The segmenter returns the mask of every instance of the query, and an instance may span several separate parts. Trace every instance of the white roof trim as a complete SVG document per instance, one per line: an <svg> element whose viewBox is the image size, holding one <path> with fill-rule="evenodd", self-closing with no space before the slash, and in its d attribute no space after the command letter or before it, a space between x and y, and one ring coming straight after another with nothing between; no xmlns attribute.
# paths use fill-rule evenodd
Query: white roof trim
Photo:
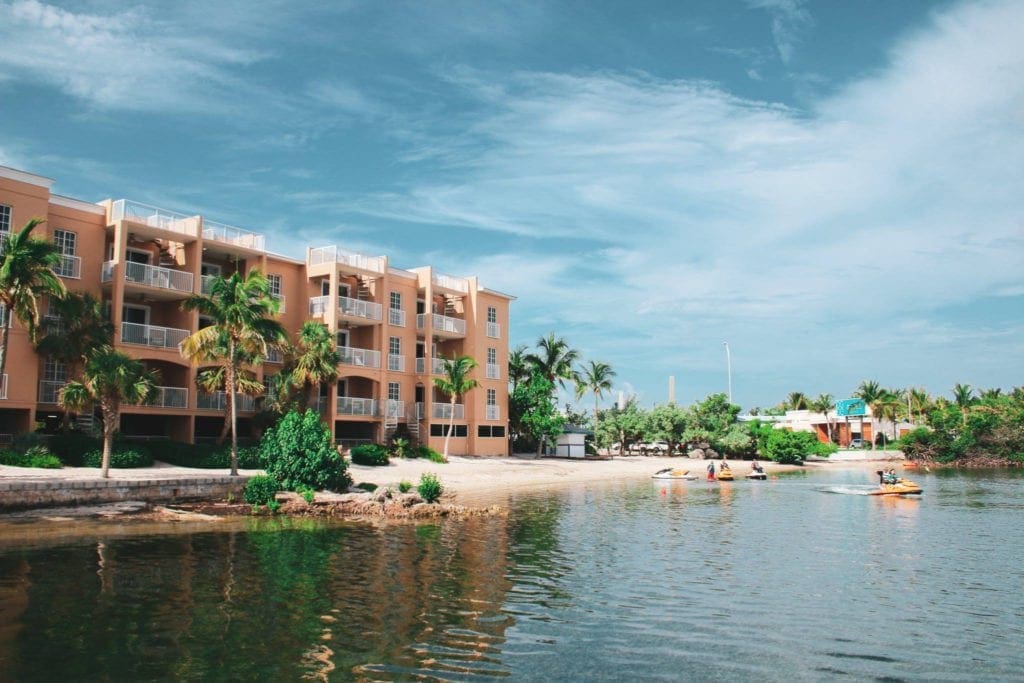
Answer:
<svg viewBox="0 0 1024 683"><path fill-rule="evenodd" d="M38 186L44 187L48 189L52 186L55 181L53 179L4 166L0 166L0 177Z"/></svg>
<svg viewBox="0 0 1024 683"><path fill-rule="evenodd" d="M55 194L51 194L49 201L53 204L94 214L104 216L106 215L106 209L102 206L76 199Z"/></svg>
<svg viewBox="0 0 1024 683"><path fill-rule="evenodd" d="M388 274L394 275L408 279L416 280L417 278L416 274L396 267L388 267Z"/></svg>

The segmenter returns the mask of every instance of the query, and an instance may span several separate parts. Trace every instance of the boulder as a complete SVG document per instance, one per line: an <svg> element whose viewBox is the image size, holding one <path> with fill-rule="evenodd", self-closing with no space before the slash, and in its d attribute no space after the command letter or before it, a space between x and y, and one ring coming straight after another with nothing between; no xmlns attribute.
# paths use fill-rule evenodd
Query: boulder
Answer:
<svg viewBox="0 0 1024 683"><path fill-rule="evenodd" d="M384 503L393 496L392 495L391 490L387 487L380 487L371 494L372 500L379 503Z"/></svg>
<svg viewBox="0 0 1024 683"><path fill-rule="evenodd" d="M705 451L705 457L708 459L716 459L720 457L719 453L713 449L707 448Z"/></svg>
<svg viewBox="0 0 1024 683"><path fill-rule="evenodd" d="M697 448L691 449L688 454L688 457L692 459L705 459L705 453L703 449Z"/></svg>
<svg viewBox="0 0 1024 683"><path fill-rule="evenodd" d="M398 496L397 501L402 507L408 508L425 502L421 496L416 492L409 492Z"/></svg>

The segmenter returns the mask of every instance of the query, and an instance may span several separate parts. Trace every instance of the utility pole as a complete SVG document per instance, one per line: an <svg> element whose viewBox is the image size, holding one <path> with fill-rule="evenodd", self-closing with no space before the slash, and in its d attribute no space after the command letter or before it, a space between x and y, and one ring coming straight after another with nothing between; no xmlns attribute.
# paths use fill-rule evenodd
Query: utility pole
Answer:
<svg viewBox="0 0 1024 683"><path fill-rule="evenodd" d="M723 341L722 343L725 348L727 360L728 391L728 396L729 402L731 405L733 401L732 392L731 369L731 354L729 345L727 341Z"/></svg>

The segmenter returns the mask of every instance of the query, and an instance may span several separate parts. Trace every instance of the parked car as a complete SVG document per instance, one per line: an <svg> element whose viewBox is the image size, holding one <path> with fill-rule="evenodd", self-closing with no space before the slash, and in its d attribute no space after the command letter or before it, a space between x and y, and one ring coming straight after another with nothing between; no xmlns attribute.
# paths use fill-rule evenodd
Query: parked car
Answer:
<svg viewBox="0 0 1024 683"><path fill-rule="evenodd" d="M647 442L638 444L640 453L644 455L667 455L669 450L668 442L662 441L655 441L653 442Z"/></svg>
<svg viewBox="0 0 1024 683"><path fill-rule="evenodd" d="M857 449L864 448L866 444L861 438L851 439L848 448Z"/></svg>

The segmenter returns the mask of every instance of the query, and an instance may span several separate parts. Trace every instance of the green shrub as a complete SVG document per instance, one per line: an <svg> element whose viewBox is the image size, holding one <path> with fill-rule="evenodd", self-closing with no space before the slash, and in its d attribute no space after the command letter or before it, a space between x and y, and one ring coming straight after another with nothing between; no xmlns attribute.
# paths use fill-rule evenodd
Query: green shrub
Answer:
<svg viewBox="0 0 1024 683"><path fill-rule="evenodd" d="M293 489L301 485L309 486L317 490L345 490L351 482L345 461L333 446L330 430L321 423L319 413L308 409L304 414L292 410L284 416L278 424L265 432L260 445L260 452L265 461L268 473L274 475L285 489Z"/></svg>
<svg viewBox="0 0 1024 683"><path fill-rule="evenodd" d="M115 450L111 453L110 468L136 468L147 467L153 465L153 460L149 453L135 448L124 448ZM102 467L102 449L97 449L86 454L83 460L83 467Z"/></svg>
<svg viewBox="0 0 1024 683"><path fill-rule="evenodd" d="M378 487L378 485L370 482L361 482L356 484L356 488L358 488L366 491L371 492L375 491Z"/></svg>
<svg viewBox="0 0 1024 683"><path fill-rule="evenodd" d="M66 464L72 466L81 466L85 455L90 452L102 448L102 440L85 433L76 431L51 435L48 445L50 451Z"/></svg>
<svg viewBox="0 0 1024 683"><path fill-rule="evenodd" d="M402 480L398 485L398 489L400 493L405 493L409 492L412 488L412 483L406 480Z"/></svg>
<svg viewBox="0 0 1024 683"><path fill-rule="evenodd" d="M271 514L276 514L280 508L280 504L275 498L267 502L267 506Z"/></svg>
<svg viewBox="0 0 1024 683"><path fill-rule="evenodd" d="M831 443L827 443L816 441L811 450L810 453L819 457L826 458L839 451L838 445Z"/></svg>
<svg viewBox="0 0 1024 683"><path fill-rule="evenodd" d="M249 479L244 489L243 498L245 502L255 506L264 505L275 499L276 493L281 489L278 481L273 475L258 475Z"/></svg>
<svg viewBox="0 0 1024 683"><path fill-rule="evenodd" d="M426 445L421 445L413 449L417 455L416 457L420 457L425 458L433 462L442 464L447 463L447 459L440 453Z"/></svg>
<svg viewBox="0 0 1024 683"><path fill-rule="evenodd" d="M35 446L46 446L49 441L49 436L35 432L28 432L15 435L12 442L12 449L17 452L22 454L26 452L31 448Z"/></svg>
<svg viewBox="0 0 1024 683"><path fill-rule="evenodd" d="M818 442L815 436L808 432L797 432L784 430L773 430L766 435L762 449L762 455L767 458L783 464L800 464L806 456L814 451L815 446Z"/></svg>
<svg viewBox="0 0 1024 683"><path fill-rule="evenodd" d="M191 444L166 440L161 440L145 444L155 459L179 466L207 469L226 469L230 467L230 445L207 443ZM265 465L262 458L262 452L257 445L238 448L238 466L243 469L264 469Z"/></svg>
<svg viewBox="0 0 1024 683"><path fill-rule="evenodd" d="M21 466L22 459L22 455L10 449L0 450L0 464L11 466Z"/></svg>
<svg viewBox="0 0 1024 683"><path fill-rule="evenodd" d="M428 503L433 503L437 501L443 492L443 486L435 475L431 473L424 473L421 477L420 482L417 489L421 497Z"/></svg>
<svg viewBox="0 0 1024 683"><path fill-rule="evenodd" d="M57 457L49 453L45 447L35 446L29 449L26 453L19 453L13 450L8 449L0 452L0 464L12 466L36 468L57 469L61 468L63 465Z"/></svg>
<svg viewBox="0 0 1024 683"><path fill-rule="evenodd" d="M314 500L315 496L315 492L312 488L305 486L299 486L294 490L300 495L301 495L307 504L311 504Z"/></svg>
<svg viewBox="0 0 1024 683"><path fill-rule="evenodd" d="M384 466L389 464L389 459L387 450L384 446L376 444L361 444L352 448L350 452L350 456L354 464L373 466Z"/></svg>
<svg viewBox="0 0 1024 683"><path fill-rule="evenodd" d="M396 437L391 440L390 449L390 454L399 458L406 458L411 448L409 439L400 437Z"/></svg>

